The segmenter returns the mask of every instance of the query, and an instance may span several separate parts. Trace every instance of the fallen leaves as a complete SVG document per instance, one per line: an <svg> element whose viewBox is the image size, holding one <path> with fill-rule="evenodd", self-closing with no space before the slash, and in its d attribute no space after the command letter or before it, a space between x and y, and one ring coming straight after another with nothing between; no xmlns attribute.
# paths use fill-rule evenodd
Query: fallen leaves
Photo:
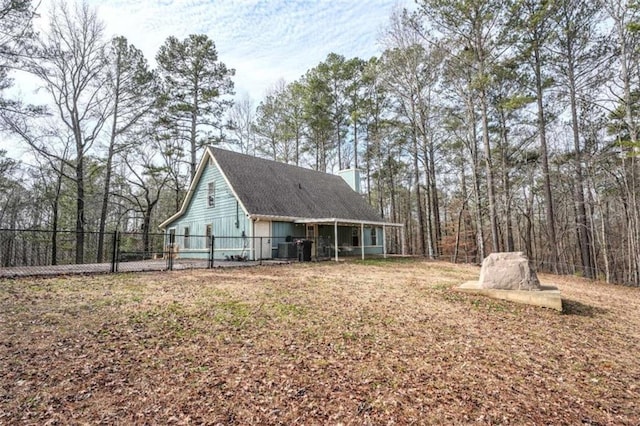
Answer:
<svg viewBox="0 0 640 426"><path fill-rule="evenodd" d="M541 275L542 282L558 285L567 299L566 314L454 292L451 287L478 275L477 268L415 260L311 264L219 270L0 281L0 424L113 423L150 424L405 424L464 423L511 424L638 424L640 420L640 365L635 360L640 348L640 293L637 289Z"/></svg>

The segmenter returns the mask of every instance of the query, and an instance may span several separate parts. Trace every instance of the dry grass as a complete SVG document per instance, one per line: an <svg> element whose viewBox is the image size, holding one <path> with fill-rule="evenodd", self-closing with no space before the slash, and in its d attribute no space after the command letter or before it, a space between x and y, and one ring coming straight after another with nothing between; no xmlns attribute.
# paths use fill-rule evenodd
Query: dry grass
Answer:
<svg viewBox="0 0 640 426"><path fill-rule="evenodd" d="M541 276L542 283L559 285L566 300L564 313L458 293L451 287L478 276L478 268L420 261L391 261L309 264L241 269L0 281L0 424L58 424L81 423L158 424L461 424L640 424L640 289L585 282L577 278Z"/></svg>

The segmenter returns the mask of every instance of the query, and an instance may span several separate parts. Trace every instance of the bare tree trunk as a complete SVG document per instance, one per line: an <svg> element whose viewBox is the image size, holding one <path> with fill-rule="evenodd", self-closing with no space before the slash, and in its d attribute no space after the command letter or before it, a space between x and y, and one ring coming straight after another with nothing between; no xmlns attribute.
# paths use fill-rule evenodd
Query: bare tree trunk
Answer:
<svg viewBox="0 0 640 426"><path fill-rule="evenodd" d="M418 222L417 245L417 250L422 256L426 256L425 231L425 223L422 202L422 194L420 182L420 175L418 157L418 149L416 129L413 126L412 133L412 144L413 170L416 188L415 192L416 194L416 210Z"/></svg>
<svg viewBox="0 0 640 426"><path fill-rule="evenodd" d="M358 160L358 128L357 123L358 125L357 116L357 112L354 112L353 117L353 121L354 143L354 166L356 169L359 167Z"/></svg>
<svg viewBox="0 0 640 426"><path fill-rule="evenodd" d="M117 130L117 124L120 90L119 91L120 81L120 74L119 71L116 75L116 85L113 116L111 132L107 155L105 170L105 177L100 217L97 254L97 263L101 263L104 259L103 250L104 252L104 241L109 200L110 196L110 187L112 172L112 165L115 152L115 142ZM119 63L120 59L120 52L119 50L116 59Z"/></svg>
<svg viewBox="0 0 640 426"><path fill-rule="evenodd" d="M630 25L635 17L630 2L617 0L609 1L601 0L600 3L611 17L612 19L619 50L618 56L620 65L620 77L623 88L623 99L625 111L625 123L628 129L633 152L630 159L631 164L627 168L626 159L622 158L622 165L624 169L624 184L627 214L626 218L628 242L628 281L640 285L640 208L638 204L638 172L637 155L639 151L638 142L638 130L634 119L632 89L632 70L633 64L637 59L637 54L630 33Z"/></svg>
<svg viewBox="0 0 640 426"><path fill-rule="evenodd" d="M491 149L489 135L489 130L487 104L486 95L484 89L480 93L481 116L482 126L482 134L487 182L488 200L492 242L492 251L496 252L501 250L500 249L497 214L496 207L495 187L494 180L494 173L492 163Z"/></svg>
<svg viewBox="0 0 640 426"><path fill-rule="evenodd" d="M515 250L513 231L512 206L511 199L511 181L509 173L508 150L509 146L508 139L508 134L506 124L506 118L503 110L499 110L499 119L501 147L500 151L501 167L501 174L503 190L502 198L504 207L505 225L505 234L504 247L506 251L510 252Z"/></svg>
<svg viewBox="0 0 640 426"><path fill-rule="evenodd" d="M194 101L193 110L191 113L190 143L190 183L194 180L196 171L197 163L196 155L197 147L197 125L199 102L198 94L199 92L199 85L197 79L194 83L194 96L193 103Z"/></svg>
<svg viewBox="0 0 640 426"><path fill-rule="evenodd" d="M426 251L429 258L433 259L435 255L434 245L433 224L432 225L433 216L431 208L431 186L429 180L429 174L427 169L425 172L425 186L424 203L426 211L425 212L425 224Z"/></svg>
<svg viewBox="0 0 640 426"><path fill-rule="evenodd" d="M52 223L51 246L51 265L57 265L57 248L59 213L59 209L61 192L63 175L64 163L63 159L60 162L61 169L56 180L55 192L54 195L54 199L52 203Z"/></svg>
<svg viewBox="0 0 640 426"><path fill-rule="evenodd" d="M76 249L75 264L84 264L84 243L85 211L85 207L84 167L84 163L83 146L82 141L76 143L77 155L77 162L75 170L76 185L77 189L76 206L76 225L75 229L76 235ZM76 138L81 140L81 135L77 135Z"/></svg>
<svg viewBox="0 0 640 426"><path fill-rule="evenodd" d="M439 199L437 187L435 168L435 150L432 143L430 143L429 152L429 164L428 173L430 174L431 192L431 200L433 220L434 247L433 248L434 254L437 258L441 253L442 231L439 204Z"/></svg>
<svg viewBox="0 0 640 426"><path fill-rule="evenodd" d="M558 274L558 264L559 258L558 253L556 229L555 217L551 185L551 180L548 161L549 157L546 136L546 118L544 113L543 96L543 83L541 67L541 61L539 47L536 45L533 50L534 56L534 66L537 107L538 128L542 161L542 166L546 214L547 230L550 253L550 262L554 273Z"/></svg>
<svg viewBox="0 0 640 426"><path fill-rule="evenodd" d="M479 166L478 161L477 144L476 139L477 137L475 125L475 114L473 108L473 100L468 98L467 102L468 126L470 131L468 136L469 140L469 147L472 159L471 170L472 168L472 182L475 205L476 231L476 244L477 254L476 263L481 263L485 256L484 237L484 226L483 222L482 209L478 168Z"/></svg>
<svg viewBox="0 0 640 426"><path fill-rule="evenodd" d="M390 180L391 184L389 188L390 201L391 205L391 216L394 223L398 223L399 221L397 194L395 188L396 188L395 181L395 173L391 172ZM405 249L405 247L401 247L401 251ZM387 157L391 158L391 154ZM399 244L403 244L402 240ZM379 196L382 197L381 193ZM406 242L403 243L406 244Z"/></svg>
<svg viewBox="0 0 640 426"><path fill-rule="evenodd" d="M588 224L585 206L583 179L582 153L579 135L579 128L576 98L576 85L574 71L574 62L571 47L569 44L567 55L567 73L569 88L570 103L574 149L574 164L576 176L574 191L576 215L576 231L581 258L582 268L584 276L588 278L594 278L594 265L591 256L591 237Z"/></svg>
<svg viewBox="0 0 640 426"><path fill-rule="evenodd" d="M611 274L609 247L608 235L605 218L609 217L609 216L603 207L601 201L598 196L597 201L597 205L601 218L600 223L601 241L602 255L604 263L605 275L605 281L610 284L611 281Z"/></svg>

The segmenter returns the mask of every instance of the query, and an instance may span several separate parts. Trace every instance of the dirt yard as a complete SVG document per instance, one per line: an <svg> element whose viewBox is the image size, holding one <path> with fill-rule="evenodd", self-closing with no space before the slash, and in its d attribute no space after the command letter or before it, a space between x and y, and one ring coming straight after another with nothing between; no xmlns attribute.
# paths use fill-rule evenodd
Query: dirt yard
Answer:
<svg viewBox="0 0 640 426"><path fill-rule="evenodd" d="M31 424L376 424L617 424L640 425L640 289L589 282L577 278L540 275L543 284L557 284L563 293L565 313L458 293L452 287L478 276L479 268L413 260L380 260L363 262L303 264L249 268L31 279L0 280L0 425Z"/></svg>

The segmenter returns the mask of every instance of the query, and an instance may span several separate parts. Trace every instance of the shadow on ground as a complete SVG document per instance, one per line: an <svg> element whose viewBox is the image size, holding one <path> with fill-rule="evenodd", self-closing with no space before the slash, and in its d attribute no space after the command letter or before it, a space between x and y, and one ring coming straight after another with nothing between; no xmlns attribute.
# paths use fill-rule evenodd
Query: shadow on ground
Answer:
<svg viewBox="0 0 640 426"><path fill-rule="evenodd" d="M586 305L580 302L575 300L568 299L562 298L562 305L563 309L562 313L565 315L572 315L588 317L593 317L597 315L601 315L607 313L606 309Z"/></svg>

